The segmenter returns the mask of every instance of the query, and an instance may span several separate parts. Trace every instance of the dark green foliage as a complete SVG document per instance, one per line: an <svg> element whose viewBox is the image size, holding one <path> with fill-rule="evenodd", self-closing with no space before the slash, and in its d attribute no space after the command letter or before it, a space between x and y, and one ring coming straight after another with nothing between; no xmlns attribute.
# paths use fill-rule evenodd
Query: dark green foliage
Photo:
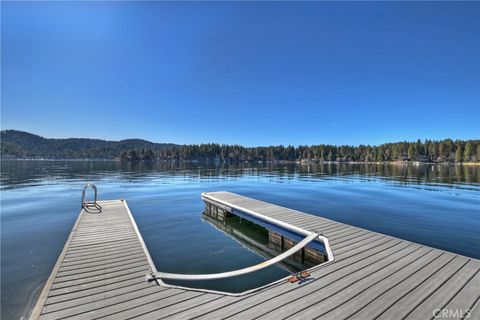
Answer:
<svg viewBox="0 0 480 320"><path fill-rule="evenodd" d="M124 140L116 142L92 139L47 139L25 132L9 130L1 132L1 145L2 157L33 158L109 159L118 158L129 161L143 160L216 161L238 162L251 161L305 161L309 162L330 161L359 161L363 162L384 161L393 161L407 159L414 161L459 162L468 160L480 162L480 140L472 140L466 141L449 139L438 141L427 140L425 141L388 143L377 146L364 145L354 146L335 146L331 145L297 146L244 147L239 145L203 144L197 145L181 145L154 143L148 141L136 139Z"/></svg>
<svg viewBox="0 0 480 320"><path fill-rule="evenodd" d="M463 160L467 162L472 160L473 150L473 148L471 142L467 142L465 145L464 154Z"/></svg>
<svg viewBox="0 0 480 320"><path fill-rule="evenodd" d="M153 159L153 152L166 148L170 148L176 146L173 144L161 144L139 139L132 139L117 141L108 141L96 139L71 138L67 139L47 139L30 133L14 130L1 131L1 154L3 158L28 158L65 159L111 159L118 158L121 153L136 150L143 151L146 158Z"/></svg>
<svg viewBox="0 0 480 320"><path fill-rule="evenodd" d="M415 148L413 144L410 144L408 150L408 155L409 159L415 159Z"/></svg>
<svg viewBox="0 0 480 320"><path fill-rule="evenodd" d="M390 143L377 146L362 145L358 146L344 146L322 145L292 147L294 146L246 147L235 145L206 144L196 145L187 145L159 150L154 152L154 158L158 160L171 160L188 161L192 160L205 161L249 162L254 161L303 161L308 162L331 161L353 161L370 162L393 161L407 159L414 161L431 162L461 162L464 155L461 150L466 149L466 144L470 144L472 158L480 162L480 151L474 152L474 150L480 150L480 140L463 141L459 140L454 142L450 139L441 141L428 140L423 143L419 141L410 143L406 142ZM122 154L121 158L127 160L143 159L142 156L133 156L126 154ZM438 153L441 148L442 156ZM456 157L460 151L460 158ZM473 154L478 154L474 158Z"/></svg>
<svg viewBox="0 0 480 320"><path fill-rule="evenodd" d="M462 162L463 157L461 156L463 155L462 146L459 144L457 147L455 154L455 162Z"/></svg>

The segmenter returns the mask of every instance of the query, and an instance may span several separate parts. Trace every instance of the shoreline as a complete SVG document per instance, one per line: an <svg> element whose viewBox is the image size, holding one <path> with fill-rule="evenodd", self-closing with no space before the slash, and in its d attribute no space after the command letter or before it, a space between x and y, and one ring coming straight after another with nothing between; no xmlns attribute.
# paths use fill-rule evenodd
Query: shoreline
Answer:
<svg viewBox="0 0 480 320"><path fill-rule="evenodd" d="M311 165L336 164L372 164L405 165L450 165L455 166L459 165L468 166L480 166L480 162L430 162L408 161L397 160L393 161L324 161L284 160L268 160L246 161L235 161L213 160L166 160L161 159L149 160L134 160L112 159L104 159L100 158L96 159L81 159L83 158L75 159L51 158L0 158L0 161L67 161L78 162L101 161L110 162L108 161L131 163L137 163L142 162L146 163L151 162L168 162L191 163L218 163L239 164L241 163L256 164L272 163L277 164L288 164Z"/></svg>

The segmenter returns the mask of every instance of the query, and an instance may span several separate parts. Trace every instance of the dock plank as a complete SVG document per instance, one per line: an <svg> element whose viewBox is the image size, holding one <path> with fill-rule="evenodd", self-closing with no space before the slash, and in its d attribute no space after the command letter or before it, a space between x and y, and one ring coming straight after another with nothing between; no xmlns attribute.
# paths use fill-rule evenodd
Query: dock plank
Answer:
<svg viewBox="0 0 480 320"><path fill-rule="evenodd" d="M463 272L456 273L444 283L419 305L417 307L406 319L415 319L426 318L432 316L431 310L435 310L437 308L441 309L453 299L465 286L474 276L479 271L479 265L471 260L461 269Z"/></svg>
<svg viewBox="0 0 480 320"><path fill-rule="evenodd" d="M372 318L377 318L395 303L399 298L404 296L420 285L441 270L448 264L452 263L458 265L461 261L461 259L457 259L448 255L442 254L428 265L418 270L410 277L406 279L402 282L386 289L386 291L381 293L374 298L369 298L367 303L353 312L347 319L354 318L362 319L371 317Z"/></svg>
<svg viewBox="0 0 480 320"><path fill-rule="evenodd" d="M356 252L349 257L344 259L336 265L333 264L322 266L312 274L312 278L318 280L317 277L320 273L322 281L329 282L337 281L350 272L352 269L359 268L372 261L376 261L379 256L391 253L404 248L399 241L390 241L378 246L373 250L367 250ZM215 304L209 306L209 309L205 313L196 314L196 316L202 316L215 311L215 315L219 318L225 317L230 314L232 316L251 308L256 308L260 305L270 300L276 301L289 292L293 290L297 290L303 287L289 284L285 282L274 287L243 297L238 300L233 300L231 304L227 304L222 300ZM370 260L374 255L378 255L371 260ZM196 313L202 310L195 310Z"/></svg>
<svg viewBox="0 0 480 320"><path fill-rule="evenodd" d="M377 273L383 273L388 271L390 265L409 261L408 257L420 248L412 246L406 246L393 253L385 256L372 258L366 261L366 265L362 267L357 267L354 272L352 268L344 270L343 276L339 278L331 277L327 278L323 277L307 285L291 288L280 297L270 298L265 302L253 308L248 309L234 317L237 319L254 317L255 314L274 319L283 318L297 314L307 316L316 312L316 308L310 307L317 304L319 300L328 299L328 303L333 304L337 301L342 301L345 296L340 293L345 292L352 285L367 277L373 277Z"/></svg>
<svg viewBox="0 0 480 320"><path fill-rule="evenodd" d="M174 288L147 281L145 275L156 269L125 201L114 200L100 202L102 213L90 213L82 210L32 314L31 319L224 319L254 319L258 318L279 319L291 318L312 319L429 319L436 308L468 311L472 319L479 315L480 285L480 261L352 226L324 218L227 192L213 192L206 194L211 200L228 208L242 209L308 231L319 231L329 239L335 260L312 269L310 279L303 284L291 284L284 280L246 295L236 296Z"/></svg>

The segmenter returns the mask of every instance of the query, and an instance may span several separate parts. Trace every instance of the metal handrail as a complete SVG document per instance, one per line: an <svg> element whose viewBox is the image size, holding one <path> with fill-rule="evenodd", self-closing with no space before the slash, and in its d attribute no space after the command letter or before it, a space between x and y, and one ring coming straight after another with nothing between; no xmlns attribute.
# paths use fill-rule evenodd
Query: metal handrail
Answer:
<svg viewBox="0 0 480 320"><path fill-rule="evenodd" d="M149 280L157 279L184 280L205 280L222 279L246 274L260 270L270 266L279 262L287 258L295 253L300 250L315 239L318 238L318 234L312 232L300 242L293 247L277 256L269 260L265 261L253 266L237 270L220 273L212 274L177 274L171 273L157 272L148 277Z"/></svg>
<svg viewBox="0 0 480 320"><path fill-rule="evenodd" d="M88 183L83 187L82 194L81 207L86 210L92 207L96 208L96 209L101 211L102 207L97 203L97 188L94 184ZM94 190L94 198L93 202L86 202L85 199L86 189L91 188Z"/></svg>

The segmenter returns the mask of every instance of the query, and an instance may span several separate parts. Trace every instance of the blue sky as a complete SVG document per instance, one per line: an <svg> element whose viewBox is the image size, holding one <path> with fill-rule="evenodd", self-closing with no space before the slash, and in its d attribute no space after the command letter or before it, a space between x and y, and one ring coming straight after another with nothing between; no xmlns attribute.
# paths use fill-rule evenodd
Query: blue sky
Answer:
<svg viewBox="0 0 480 320"><path fill-rule="evenodd" d="M476 2L278 2L199 2L195 3L149 2L136 3L122 2L2 2L1 23L1 129L19 129L50 137L89 137L115 140L134 137L160 142L191 143L213 142L248 145L295 144L374 144L404 140L454 138L467 139L480 137L480 25L480 4Z"/></svg>

